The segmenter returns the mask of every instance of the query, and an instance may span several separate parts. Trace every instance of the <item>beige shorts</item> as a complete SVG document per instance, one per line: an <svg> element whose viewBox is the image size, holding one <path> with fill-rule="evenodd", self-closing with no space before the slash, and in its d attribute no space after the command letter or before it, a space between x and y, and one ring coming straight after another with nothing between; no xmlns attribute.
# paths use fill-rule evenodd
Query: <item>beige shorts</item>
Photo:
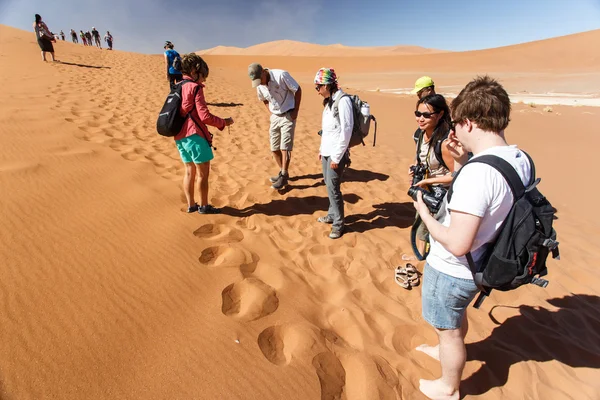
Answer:
<svg viewBox="0 0 600 400"><path fill-rule="evenodd" d="M292 121L289 111L287 113L280 115L271 114L270 121L270 141L271 151L285 150L289 151L293 150L293 145L296 122Z"/></svg>

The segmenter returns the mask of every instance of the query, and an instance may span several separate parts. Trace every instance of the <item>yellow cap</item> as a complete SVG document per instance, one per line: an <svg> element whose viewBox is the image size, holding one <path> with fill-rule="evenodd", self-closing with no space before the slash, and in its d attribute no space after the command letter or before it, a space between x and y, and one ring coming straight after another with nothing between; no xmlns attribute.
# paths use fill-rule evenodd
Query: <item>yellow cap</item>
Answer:
<svg viewBox="0 0 600 400"><path fill-rule="evenodd" d="M418 93L421 90L428 87L434 86L434 83L431 77L427 76L422 76L416 80L414 89L410 92L414 94Z"/></svg>

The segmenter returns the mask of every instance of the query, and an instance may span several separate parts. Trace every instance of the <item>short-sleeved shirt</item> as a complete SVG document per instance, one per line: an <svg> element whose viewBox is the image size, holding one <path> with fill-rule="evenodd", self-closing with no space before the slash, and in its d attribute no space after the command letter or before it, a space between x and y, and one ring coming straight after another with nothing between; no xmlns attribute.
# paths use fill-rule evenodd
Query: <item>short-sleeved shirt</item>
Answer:
<svg viewBox="0 0 600 400"><path fill-rule="evenodd" d="M177 70L172 66L175 59L180 56L178 52L172 49L169 49L165 51L169 65L169 74L181 74L181 72Z"/></svg>
<svg viewBox="0 0 600 400"><path fill-rule="evenodd" d="M452 198L449 205L445 197L440 213L441 217L440 223L448 228L450 224L452 215L448 210L457 211L477 216L482 218L480 226L476 235L470 251L476 264L482 258L486 250L487 244L495 240L504 221L513 205L513 196L510 187L499 171L491 166L481 163L474 163L464 166L454 184ZM432 237L430 254L427 258L427 263L435 269L443 273L457 278L472 279L472 275L465 256L456 257L447 250ZM493 147L477 154L473 158L487 154L501 157L513 166L521 179L524 185L528 184L531 177L531 166L526 155L513 145Z"/></svg>
<svg viewBox="0 0 600 400"><path fill-rule="evenodd" d="M295 81L287 71L276 69L269 69L270 79L267 85L259 85L257 88L258 97L260 101L269 101L269 109L273 114L280 115L285 113L295 108L295 94L299 88L299 84Z"/></svg>

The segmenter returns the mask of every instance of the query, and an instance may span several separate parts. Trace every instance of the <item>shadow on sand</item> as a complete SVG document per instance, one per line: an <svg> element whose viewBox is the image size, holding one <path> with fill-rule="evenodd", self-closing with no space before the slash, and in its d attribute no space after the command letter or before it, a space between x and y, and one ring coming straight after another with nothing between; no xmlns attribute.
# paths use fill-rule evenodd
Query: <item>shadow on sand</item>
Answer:
<svg viewBox="0 0 600 400"><path fill-rule="evenodd" d="M555 360L574 368L600 368L600 297L591 295L574 294L567 296L548 300L548 302L559 309L555 311L543 308L524 306L518 307L521 314L510 318L494 329L489 337L479 342L466 345L468 361L478 360L486 363L471 376L461 383L461 396L481 395L492 389L506 384L511 366L523 361L534 361L543 362ZM495 322L492 308L490 316Z"/></svg>
<svg viewBox="0 0 600 400"><path fill-rule="evenodd" d="M376 209L366 214L359 214L349 215L345 217L346 229L349 232L355 232L362 233L374 229L381 229L387 227L394 227L405 228L409 227L413 224L415 217L415 210L412 202L396 203L389 203L376 204L372 206Z"/></svg>
<svg viewBox="0 0 600 400"><path fill-rule="evenodd" d="M308 174L297 176L291 176L287 185L284 189L280 191L283 194L287 193L293 190L300 190L318 187L325 185L322 173L317 173L313 174ZM362 182L364 183L377 180L380 181L386 181L390 177L387 175L367 170L356 170L348 167L344 172L342 182ZM295 182L307 179L318 180L311 184L307 184L301 185L289 183L290 182Z"/></svg>
<svg viewBox="0 0 600 400"><path fill-rule="evenodd" d="M217 103L206 103L210 106L219 107L234 107L243 106L243 103L235 103L231 102L227 103L223 102L219 102Z"/></svg>
<svg viewBox="0 0 600 400"><path fill-rule="evenodd" d="M228 215L236 217L246 217L257 214L261 214L269 216L282 216L311 215L320 210L327 210L329 205L329 201L327 197L309 196L307 197L289 197L285 199L277 200L273 200L268 203L258 203L242 209L236 209L226 206L221 209L222 213ZM361 198L355 194L347 194L343 196L345 202L353 204L357 203Z"/></svg>
<svg viewBox="0 0 600 400"><path fill-rule="evenodd" d="M58 61L57 63L59 64L68 65L86 68L101 69L111 69L111 67L105 66L95 66L83 64L74 63L62 61Z"/></svg>

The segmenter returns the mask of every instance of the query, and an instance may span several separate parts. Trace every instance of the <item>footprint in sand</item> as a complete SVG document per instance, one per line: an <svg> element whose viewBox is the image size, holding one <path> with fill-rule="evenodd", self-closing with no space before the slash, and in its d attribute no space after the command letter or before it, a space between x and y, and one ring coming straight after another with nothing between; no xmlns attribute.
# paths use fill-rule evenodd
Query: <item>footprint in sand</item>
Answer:
<svg viewBox="0 0 600 400"><path fill-rule="evenodd" d="M245 321L252 321L269 315L276 311L279 305L279 300L276 292L273 288L256 278L246 278L240 282L232 284L223 290L222 295L222 314Z"/></svg>
<svg viewBox="0 0 600 400"><path fill-rule="evenodd" d="M312 361L312 364L315 369L320 382L321 390L321 400L326 400L341 399L346 381L346 372L339 359L332 352L323 352L315 356Z"/></svg>
<svg viewBox="0 0 600 400"><path fill-rule="evenodd" d="M230 243L233 242L241 242L244 238L244 234L239 229L221 224L205 224L193 232L195 236L201 239L218 241Z"/></svg>
<svg viewBox="0 0 600 400"><path fill-rule="evenodd" d="M200 263L208 267L217 267L221 268L234 267L239 267L243 274L251 274L255 269L260 259L258 255L245 249L228 245L220 245L218 246L209 247L203 250L199 259Z"/></svg>
<svg viewBox="0 0 600 400"><path fill-rule="evenodd" d="M395 400L402 397L400 395L401 389L399 377L387 360L379 356L371 356L361 353L341 357L342 364L346 372L346 382L345 393L348 400L376 399L387 400Z"/></svg>
<svg viewBox="0 0 600 400"><path fill-rule="evenodd" d="M291 360L291 354L289 350L285 348L284 335L286 328L285 326L273 326L264 330L258 337L258 344L260 349L267 360L276 365L287 365Z"/></svg>

